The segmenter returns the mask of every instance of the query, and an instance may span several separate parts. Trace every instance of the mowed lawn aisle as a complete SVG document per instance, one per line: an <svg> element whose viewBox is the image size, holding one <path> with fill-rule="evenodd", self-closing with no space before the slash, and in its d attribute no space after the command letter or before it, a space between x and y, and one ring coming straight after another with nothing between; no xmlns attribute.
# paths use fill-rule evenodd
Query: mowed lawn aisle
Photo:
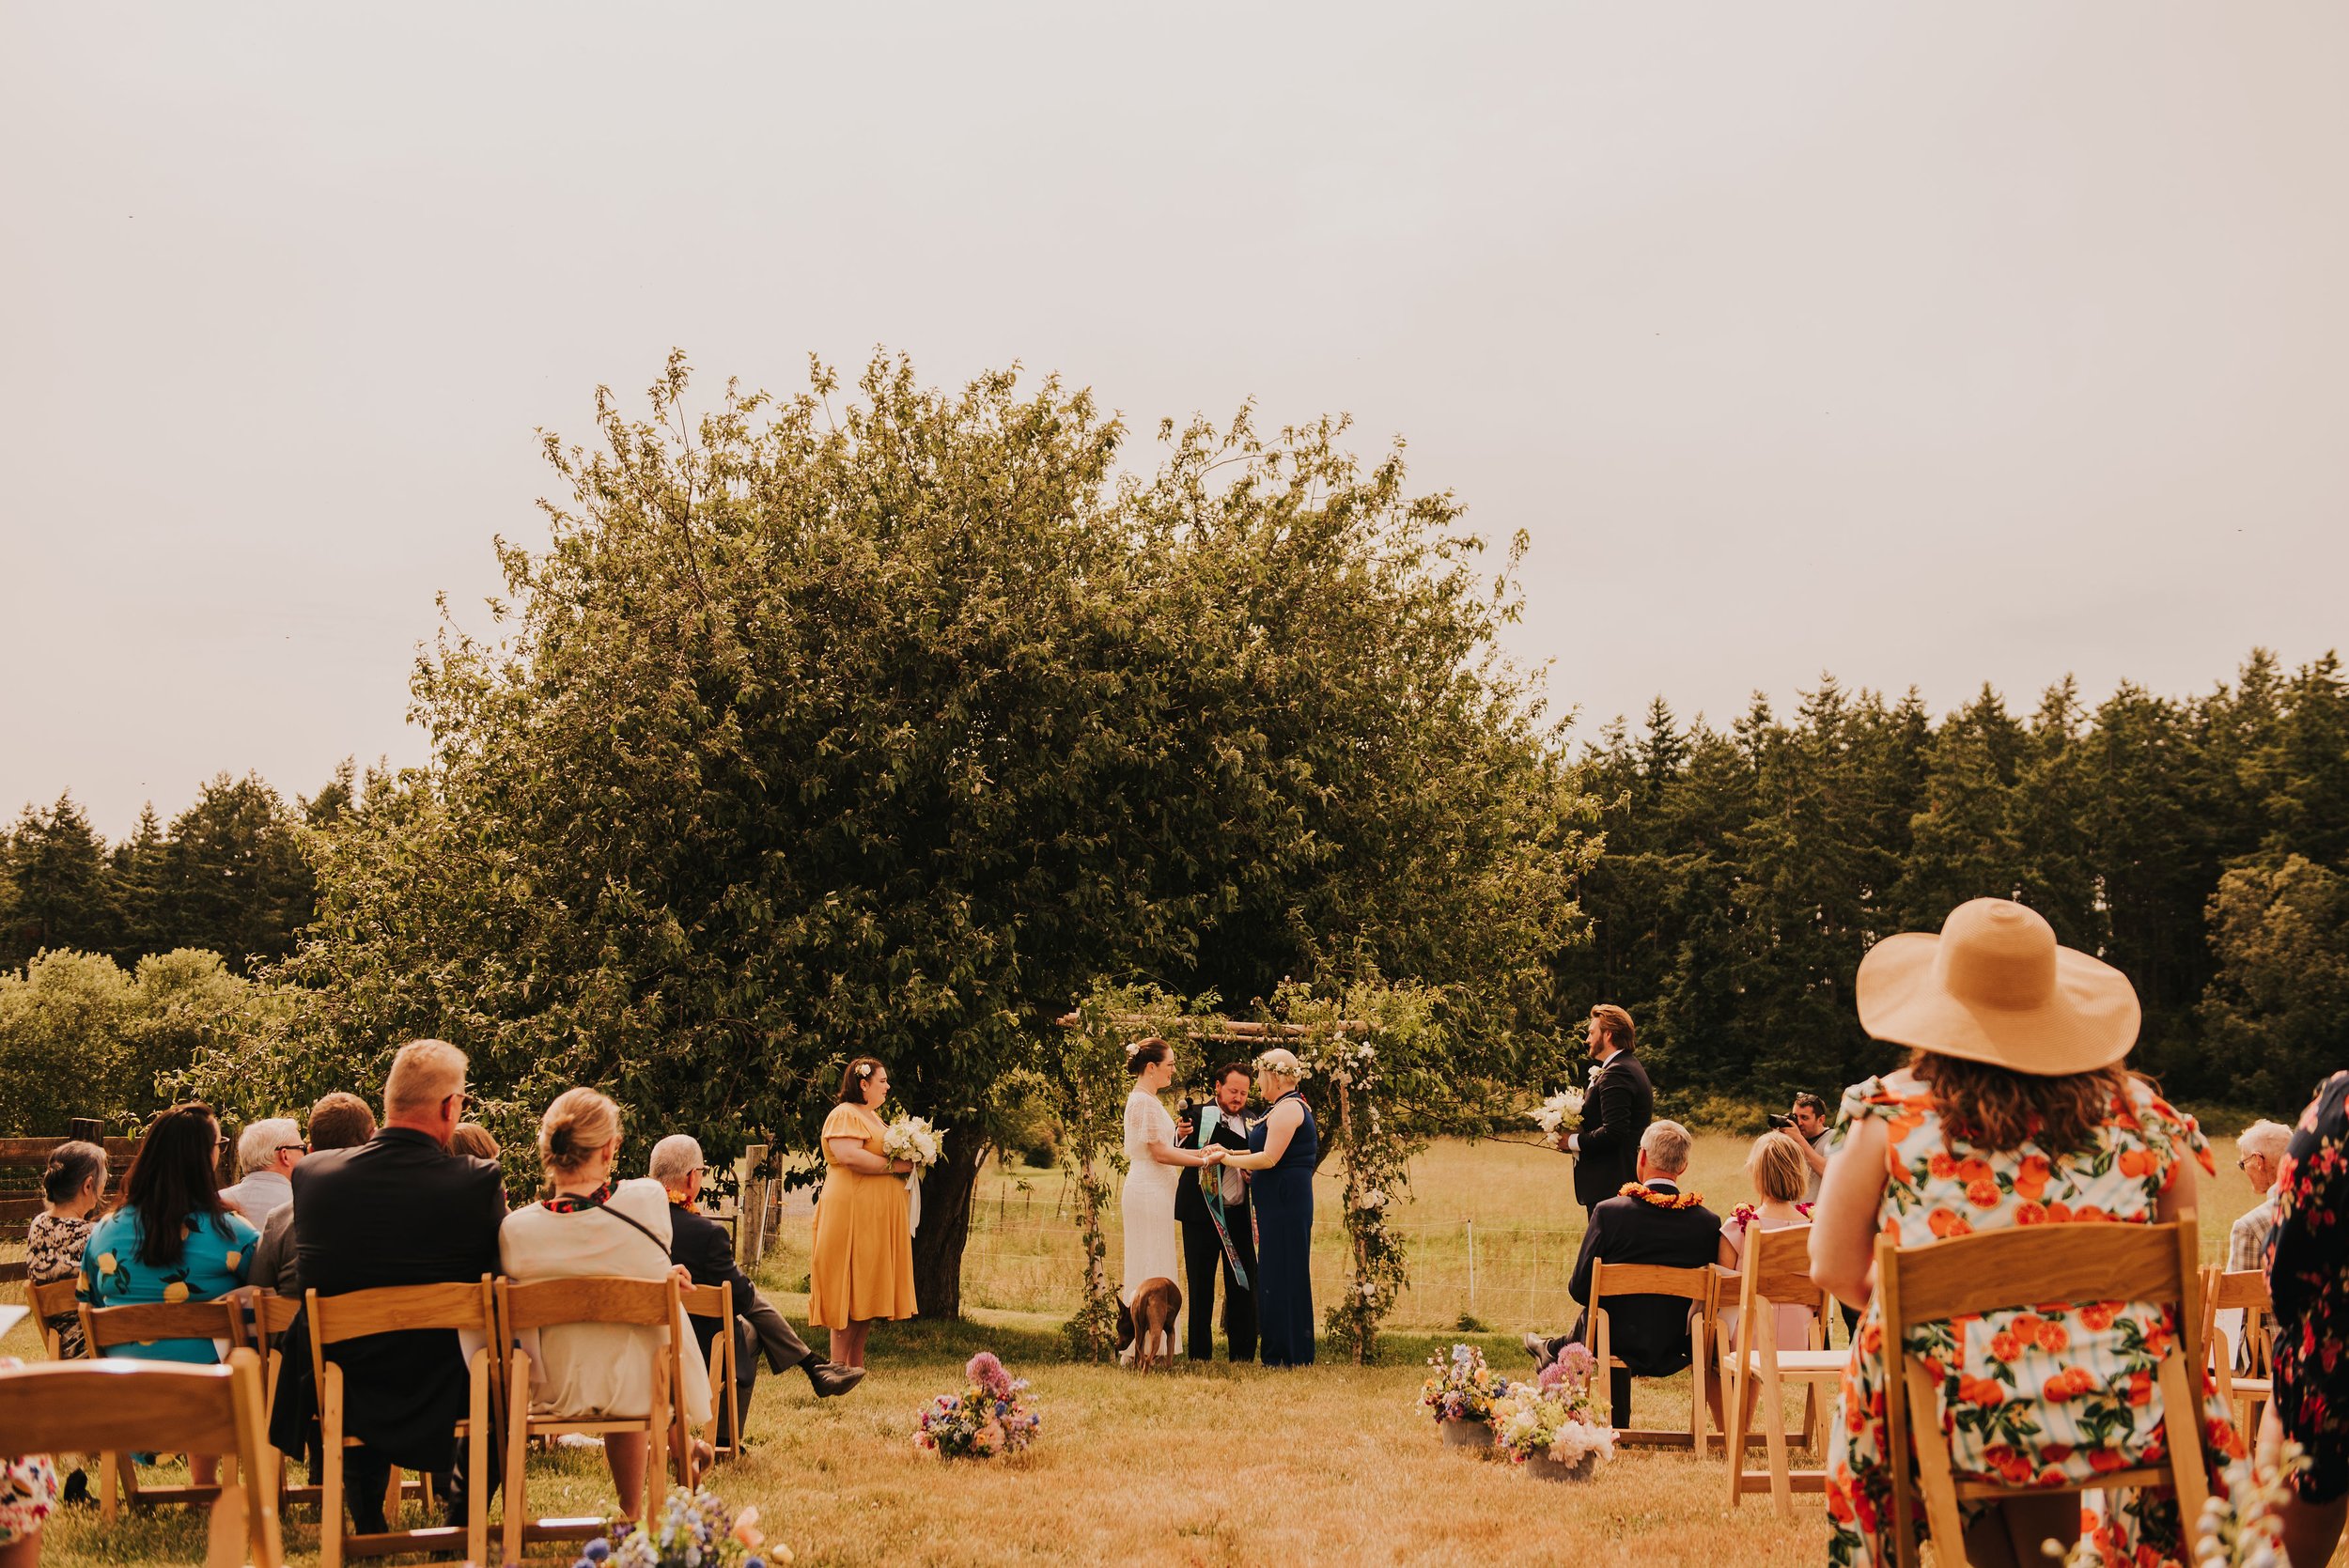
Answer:
<svg viewBox="0 0 2349 1568"><path fill-rule="evenodd" d="M1817 1563L1824 1554L1824 1516L1805 1498L1792 1526L1775 1520L1764 1497L1729 1511L1723 1458L1629 1450L1588 1485L1556 1485L1444 1449L1414 1404L1425 1355L1463 1338L1479 1344L1504 1374L1530 1368L1514 1337L1525 1327L1563 1328L1563 1318L1523 1315L1524 1279L1487 1287L1480 1272L1480 1312L1496 1333L1397 1333L1374 1369L1332 1363L1280 1374L1222 1364L1151 1376L1063 1361L1055 1309L981 1308L965 1324L885 1326L873 1335L871 1377L848 1398L817 1404L800 1376L762 1380L745 1460L717 1469L710 1484L733 1504L757 1503L770 1537L791 1545L800 1562L857 1564L1369 1562ZM1046 1420L1036 1450L1012 1462L943 1462L911 1446L913 1411L930 1395L959 1387L963 1359L988 1347L1034 1382ZM1559 1156L1501 1144L1447 1144L1423 1157L1415 1214L1423 1220L1461 1209L1499 1234L1506 1219L1578 1221ZM70 1510L52 1523L43 1562L70 1565L194 1560L201 1540L186 1517L134 1517L105 1532L92 1511ZM609 1506L609 1483L599 1455L572 1452L534 1459L529 1481L535 1512L588 1513ZM1702 1138L1695 1182L1721 1210L1743 1197L1742 1138ZM2216 1254L2228 1221L2249 1203L2228 1140L2217 1141L2220 1172L2203 1203L2206 1253ZM1641 1388L1641 1423L1668 1426L1686 1417L1687 1379ZM786 1251L766 1272L786 1310L803 1322L803 1297L788 1293L804 1263ZM295 1561L315 1561L315 1516L297 1510L288 1535ZM1025 1172L1047 1205L1058 1174ZM22 1325L0 1349L37 1356ZM1563 1262L1541 1264L1563 1300Z"/></svg>

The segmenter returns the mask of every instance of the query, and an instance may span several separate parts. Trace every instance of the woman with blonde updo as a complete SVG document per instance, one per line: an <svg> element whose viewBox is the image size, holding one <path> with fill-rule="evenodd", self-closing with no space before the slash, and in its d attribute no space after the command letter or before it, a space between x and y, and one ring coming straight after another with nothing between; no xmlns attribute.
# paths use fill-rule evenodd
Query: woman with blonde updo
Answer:
<svg viewBox="0 0 2349 1568"><path fill-rule="evenodd" d="M542 1119L537 1146L551 1196L507 1215L500 1230L501 1268L515 1282L590 1276L661 1280L674 1273L690 1284L689 1272L670 1261L671 1220L665 1190L649 1177L615 1182L612 1176L621 1142L622 1118L617 1104L594 1089L581 1087L558 1095ZM521 1336L533 1365L530 1397L533 1409L573 1421L643 1417L652 1408L657 1361L662 1350L657 1329L625 1325L584 1323L554 1326ZM641 1510L646 1452L644 1434L607 1434L604 1450L623 1511L635 1517ZM684 1361L683 1400L690 1424L706 1426L711 1417L708 1371L695 1337L680 1314L670 1332L679 1340Z"/></svg>
<svg viewBox="0 0 2349 1568"><path fill-rule="evenodd" d="M890 1089L887 1068L875 1058L860 1057L847 1064L835 1104L819 1133L827 1172L814 1219L809 1322L831 1330L830 1358L839 1366L863 1368L866 1339L873 1320L909 1318L916 1312L907 1189L902 1178L912 1167L885 1154L885 1127L877 1111Z"/></svg>
<svg viewBox="0 0 2349 1568"><path fill-rule="evenodd" d="M1225 1166L1250 1172L1258 1255L1257 1301L1262 1361L1267 1366L1309 1365L1315 1358L1315 1323L1310 1269L1311 1233L1314 1216L1313 1173L1319 1156L1316 1122L1298 1087L1306 1072L1299 1059L1286 1048L1273 1048L1256 1058L1259 1093L1268 1109L1249 1132L1251 1154L1228 1156Z"/></svg>

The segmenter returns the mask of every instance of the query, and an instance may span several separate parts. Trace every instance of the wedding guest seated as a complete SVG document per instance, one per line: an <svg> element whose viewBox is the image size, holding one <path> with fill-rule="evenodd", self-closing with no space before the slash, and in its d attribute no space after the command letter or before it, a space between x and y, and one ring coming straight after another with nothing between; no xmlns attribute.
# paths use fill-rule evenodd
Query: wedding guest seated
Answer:
<svg viewBox="0 0 2349 1568"><path fill-rule="evenodd" d="M250 1275L251 1282L288 1296L301 1295L298 1241L294 1229L295 1206L290 1201L272 1211L261 1228ZM362 1098L347 1092L335 1091L317 1100L310 1112L309 1156L364 1145L374 1137L377 1129L376 1117Z"/></svg>
<svg viewBox="0 0 2349 1568"><path fill-rule="evenodd" d="M666 1137L654 1146L648 1164L648 1175L662 1186L671 1207L670 1260L688 1268L696 1286L731 1285L736 1317L729 1329L736 1345L738 1411L746 1422L762 1351L771 1371L778 1374L792 1366L804 1370L817 1395L826 1397L846 1393L864 1377L864 1368L842 1368L815 1355L779 1310L757 1291L735 1259L732 1236L723 1225L697 1211L695 1204L706 1170L698 1141L682 1134ZM706 1364L720 1324L716 1317L694 1315L690 1320Z"/></svg>
<svg viewBox="0 0 2349 1568"><path fill-rule="evenodd" d="M257 1234L244 1219L225 1208L215 1179L217 1156L225 1144L211 1107L192 1101L156 1113L127 1173L120 1204L95 1226L85 1247L77 1298L95 1307L214 1300L245 1283ZM214 1364L221 1357L210 1338L177 1338L109 1347L109 1357ZM217 1478L217 1456L193 1455L191 1480L207 1485Z"/></svg>
<svg viewBox="0 0 2349 1568"><path fill-rule="evenodd" d="M1720 1228L1716 1263L1734 1279L1724 1285L1723 1298L1734 1303L1737 1288L1734 1277L1741 1273L1752 1234L1809 1222L1812 1204L1804 1200L1810 1171L1803 1141L1798 1134L1776 1129L1755 1141L1745 1168L1758 1202L1738 1205ZM1778 1305L1773 1313L1778 1348L1784 1351L1809 1348L1813 1313L1801 1305ZM1721 1309L1722 1329L1735 1345L1742 1310L1733 1303ZM1711 1381L1706 1385L1717 1424L1725 1432L1719 1382ZM1749 1383L1749 1412L1759 1384Z"/></svg>
<svg viewBox="0 0 2349 1568"><path fill-rule="evenodd" d="M38 1568L41 1553L41 1530L59 1500L60 1491L54 1462L48 1454L0 1455L0 1568ZM23 1364L15 1358L0 1356L0 1372L13 1371Z"/></svg>
<svg viewBox="0 0 2349 1568"><path fill-rule="evenodd" d="M1528 1347L1544 1367L1570 1343L1592 1343L1587 1313L1595 1263L1702 1268L1715 1263L1721 1245L1721 1220L1703 1204L1701 1194L1681 1192L1677 1181L1687 1168L1691 1142L1689 1132L1675 1121L1657 1121L1647 1127L1639 1144L1635 1169L1638 1180L1595 1206L1569 1285L1570 1296L1587 1310L1569 1333L1544 1342L1528 1335ZM1632 1377L1668 1377L1690 1365L1689 1301L1674 1296L1609 1295L1610 1354L1623 1364L1610 1370L1611 1421L1618 1428L1630 1427Z"/></svg>
<svg viewBox="0 0 2349 1568"><path fill-rule="evenodd" d="M474 1281L499 1268L498 1232L505 1202L496 1165L449 1154L446 1144L465 1105L466 1055L446 1042L416 1039L400 1048L385 1081L382 1127L362 1145L311 1155L292 1172L292 1234L299 1283L324 1296L391 1286ZM457 1522L466 1517L466 1487L494 1488L496 1477L467 1478L453 1431L469 1407L468 1369L456 1330L410 1329L340 1342L325 1352L343 1371L346 1435L360 1442L345 1455L346 1493L354 1528L366 1534L387 1529L381 1506L390 1467L432 1474ZM287 1357L272 1410L271 1440L283 1452L305 1452L318 1431L309 1357ZM307 1324L297 1314L288 1338L303 1343Z"/></svg>
<svg viewBox="0 0 2349 1568"><path fill-rule="evenodd" d="M2279 1510L2284 1553L2291 1563L2322 1564L2332 1560L2349 1516L2349 1071L2328 1077L2300 1118L2276 1165L2276 1220L2267 1269L2279 1333L2273 1368L2274 1390L2259 1436L2261 1452L2272 1464L2285 1440L2301 1445L2309 1465L2291 1479L2289 1495Z"/></svg>
<svg viewBox="0 0 2349 1568"><path fill-rule="evenodd" d="M236 1143L241 1181L222 1190L222 1200L258 1231L273 1212L289 1203L291 1194L288 1173L306 1150L298 1125L292 1118L277 1117L249 1123Z"/></svg>
<svg viewBox="0 0 2349 1568"><path fill-rule="evenodd" d="M598 1276L690 1280L690 1270L672 1263L672 1207L661 1182L647 1178L615 1182L613 1177L623 1134L619 1106L598 1091L581 1086L557 1096L542 1119L537 1147L552 1196L507 1216L498 1236L503 1271L516 1282ZM534 1411L567 1420L625 1419L651 1411L661 1335L654 1328L619 1324L563 1324L521 1335L532 1362L531 1404ZM604 1453L625 1514L641 1512L646 1444L641 1433L606 1435ZM712 1411L707 1363L687 1324L675 1328L684 1341L683 1402L689 1425L707 1427Z"/></svg>
<svg viewBox="0 0 2349 1568"><path fill-rule="evenodd" d="M502 1147L492 1134L478 1122L465 1121L459 1124L452 1133L450 1144L451 1152L471 1157L496 1160L502 1157Z"/></svg>
<svg viewBox="0 0 2349 1568"><path fill-rule="evenodd" d="M52 1150L42 1176L42 1212L30 1221L27 1234L27 1278L32 1284L43 1284L74 1278L81 1269L86 1242L94 1228L93 1213L103 1194L108 1173L108 1157L101 1144L76 1141L61 1143ZM75 1358L83 1354L84 1339L77 1312L67 1312L45 1319L45 1327L58 1335L61 1358Z"/></svg>

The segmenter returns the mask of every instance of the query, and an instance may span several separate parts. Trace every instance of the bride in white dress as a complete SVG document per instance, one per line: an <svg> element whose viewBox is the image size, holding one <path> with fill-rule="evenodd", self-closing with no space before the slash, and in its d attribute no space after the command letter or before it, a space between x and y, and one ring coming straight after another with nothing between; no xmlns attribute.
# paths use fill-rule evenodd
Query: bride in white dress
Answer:
<svg viewBox="0 0 2349 1568"><path fill-rule="evenodd" d="M1184 1169L1220 1163L1225 1152L1220 1145L1202 1151L1175 1148L1176 1124L1158 1097L1173 1081L1176 1072L1172 1049L1165 1041L1154 1037L1128 1047L1128 1070L1138 1081L1128 1099L1124 1126L1124 1151L1129 1166L1121 1197L1125 1261L1119 1299L1129 1307L1139 1287L1155 1277L1182 1281L1174 1202Z"/></svg>

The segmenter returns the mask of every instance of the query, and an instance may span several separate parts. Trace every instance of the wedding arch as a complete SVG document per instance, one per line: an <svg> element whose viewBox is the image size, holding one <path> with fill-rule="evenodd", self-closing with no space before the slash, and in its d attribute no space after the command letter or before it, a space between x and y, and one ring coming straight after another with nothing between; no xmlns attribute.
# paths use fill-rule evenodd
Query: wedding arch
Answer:
<svg viewBox="0 0 2349 1568"><path fill-rule="evenodd" d="M1360 1364L1374 1360L1381 1323L1395 1305L1409 1278L1404 1242L1388 1222L1388 1211L1408 1188L1409 1158L1425 1145L1426 1111L1440 1090L1441 1036L1430 988L1373 978L1327 990L1290 981L1281 985L1263 1018L1237 1019L1215 1011L1216 996L1182 999L1151 985L1097 985L1075 1011L1062 1017L1064 1054L1057 1084L1084 1253L1081 1300L1066 1331L1079 1358L1106 1359L1113 1353L1117 1290L1106 1272L1103 1219L1112 1177L1123 1172L1123 1107L1129 1089L1125 1046L1151 1035L1201 1044L1288 1048L1307 1072L1302 1086L1323 1129L1324 1151L1342 1159L1342 1204L1349 1267L1346 1284L1323 1316L1331 1342Z"/></svg>

